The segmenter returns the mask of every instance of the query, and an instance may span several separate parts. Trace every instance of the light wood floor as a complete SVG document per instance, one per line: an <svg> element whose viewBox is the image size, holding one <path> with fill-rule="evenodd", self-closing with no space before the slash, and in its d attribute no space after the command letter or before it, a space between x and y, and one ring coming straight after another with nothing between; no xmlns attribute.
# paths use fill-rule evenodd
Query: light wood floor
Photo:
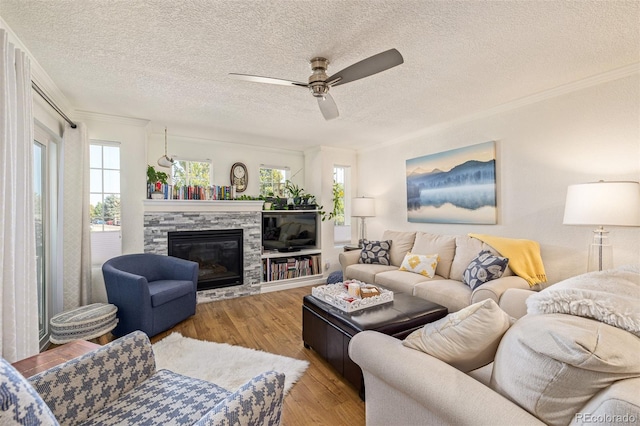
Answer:
<svg viewBox="0 0 640 426"><path fill-rule="evenodd" d="M311 287L301 287L293 289L202 304L197 305L196 315L166 332L153 337L152 343L157 342L172 332L178 332L185 336L202 340L232 344L309 361L310 365L302 377L293 387L285 398L281 424L286 426L309 425L343 425L356 426L365 424L364 404L357 395L357 391L311 349L304 349L302 339L302 297L311 292Z"/></svg>

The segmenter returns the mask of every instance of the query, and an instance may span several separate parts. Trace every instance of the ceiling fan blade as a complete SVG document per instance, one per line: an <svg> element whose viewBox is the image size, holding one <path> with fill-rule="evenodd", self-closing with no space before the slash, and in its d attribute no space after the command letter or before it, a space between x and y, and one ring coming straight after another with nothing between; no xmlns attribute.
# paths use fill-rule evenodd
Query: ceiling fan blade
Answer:
<svg viewBox="0 0 640 426"><path fill-rule="evenodd" d="M337 118L339 115L338 109L336 104L332 97L329 93L326 93L324 98L322 97L317 97L318 104L321 111L326 121L327 120L331 120Z"/></svg>
<svg viewBox="0 0 640 426"><path fill-rule="evenodd" d="M287 80L274 78L243 74L233 73L229 73L229 77L235 79L248 81L252 82L273 84L280 85L291 86L291 85L295 86L308 87L308 83L304 83Z"/></svg>
<svg viewBox="0 0 640 426"><path fill-rule="evenodd" d="M391 49L360 61L338 72L327 78L326 83L332 86L336 86L357 80L386 70L401 64L405 61L399 51L395 49Z"/></svg>

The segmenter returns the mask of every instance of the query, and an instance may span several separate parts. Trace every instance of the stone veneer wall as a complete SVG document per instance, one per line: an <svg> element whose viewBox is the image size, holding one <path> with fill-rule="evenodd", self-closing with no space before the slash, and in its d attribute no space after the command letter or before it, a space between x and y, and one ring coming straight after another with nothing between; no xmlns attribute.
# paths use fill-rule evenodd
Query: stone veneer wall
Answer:
<svg viewBox="0 0 640 426"><path fill-rule="evenodd" d="M244 273L244 281L242 285L199 291L197 297L199 303L225 299L261 293L261 284L262 266L261 257L261 212L144 212L144 252L148 253L167 254L168 246L167 236L168 232L224 229L243 229Z"/></svg>

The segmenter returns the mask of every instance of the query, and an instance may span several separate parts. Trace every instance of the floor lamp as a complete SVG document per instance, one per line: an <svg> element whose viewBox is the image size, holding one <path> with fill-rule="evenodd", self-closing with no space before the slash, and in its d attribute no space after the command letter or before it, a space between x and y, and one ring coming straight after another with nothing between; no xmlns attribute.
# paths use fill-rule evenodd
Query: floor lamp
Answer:
<svg viewBox="0 0 640 426"><path fill-rule="evenodd" d="M352 217L360 217L359 242L358 246L362 247L363 242L366 238L366 226L365 219L368 217L375 217L375 199L367 197L360 197L352 199Z"/></svg>
<svg viewBox="0 0 640 426"><path fill-rule="evenodd" d="M613 267L612 245L609 241L608 232L603 226L640 226L640 183L624 181L598 182L572 185L568 186L563 223L571 225L594 225L599 227L593 231L594 237L589 249L589 255L587 267L587 271L599 271Z"/></svg>

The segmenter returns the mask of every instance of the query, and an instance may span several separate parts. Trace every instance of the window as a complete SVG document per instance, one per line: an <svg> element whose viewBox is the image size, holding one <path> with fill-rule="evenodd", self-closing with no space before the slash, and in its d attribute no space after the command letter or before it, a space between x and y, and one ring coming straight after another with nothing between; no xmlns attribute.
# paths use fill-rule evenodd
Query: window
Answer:
<svg viewBox="0 0 640 426"><path fill-rule="evenodd" d="M262 165L260 168L260 195L267 196L274 196L279 197L284 195L284 190L285 182L288 177L289 169L285 167L267 166Z"/></svg>
<svg viewBox="0 0 640 426"><path fill-rule="evenodd" d="M350 242L351 238L351 231L350 202L350 166L334 166L334 175L332 191L333 211L335 213L334 222L334 243L341 243Z"/></svg>
<svg viewBox="0 0 640 426"><path fill-rule="evenodd" d="M206 161L176 160L172 166L171 174L173 185L178 187L187 186L200 186L207 187L211 186L211 161Z"/></svg>
<svg viewBox="0 0 640 426"><path fill-rule="evenodd" d="M54 313L61 310L61 306L56 306L56 294L61 293L57 278L58 274L57 243L58 222L57 217L58 177L58 162L56 136L51 134L37 122L34 127L35 133L35 138L33 146L33 181L36 251L36 262L38 297L39 338L41 350L48 342L50 332L49 327L49 322Z"/></svg>
<svg viewBox="0 0 640 426"><path fill-rule="evenodd" d="M120 148L118 143L101 141L91 141L90 148L90 208L92 265L100 265L110 258L121 255L121 237L120 228L121 224L120 171Z"/></svg>

